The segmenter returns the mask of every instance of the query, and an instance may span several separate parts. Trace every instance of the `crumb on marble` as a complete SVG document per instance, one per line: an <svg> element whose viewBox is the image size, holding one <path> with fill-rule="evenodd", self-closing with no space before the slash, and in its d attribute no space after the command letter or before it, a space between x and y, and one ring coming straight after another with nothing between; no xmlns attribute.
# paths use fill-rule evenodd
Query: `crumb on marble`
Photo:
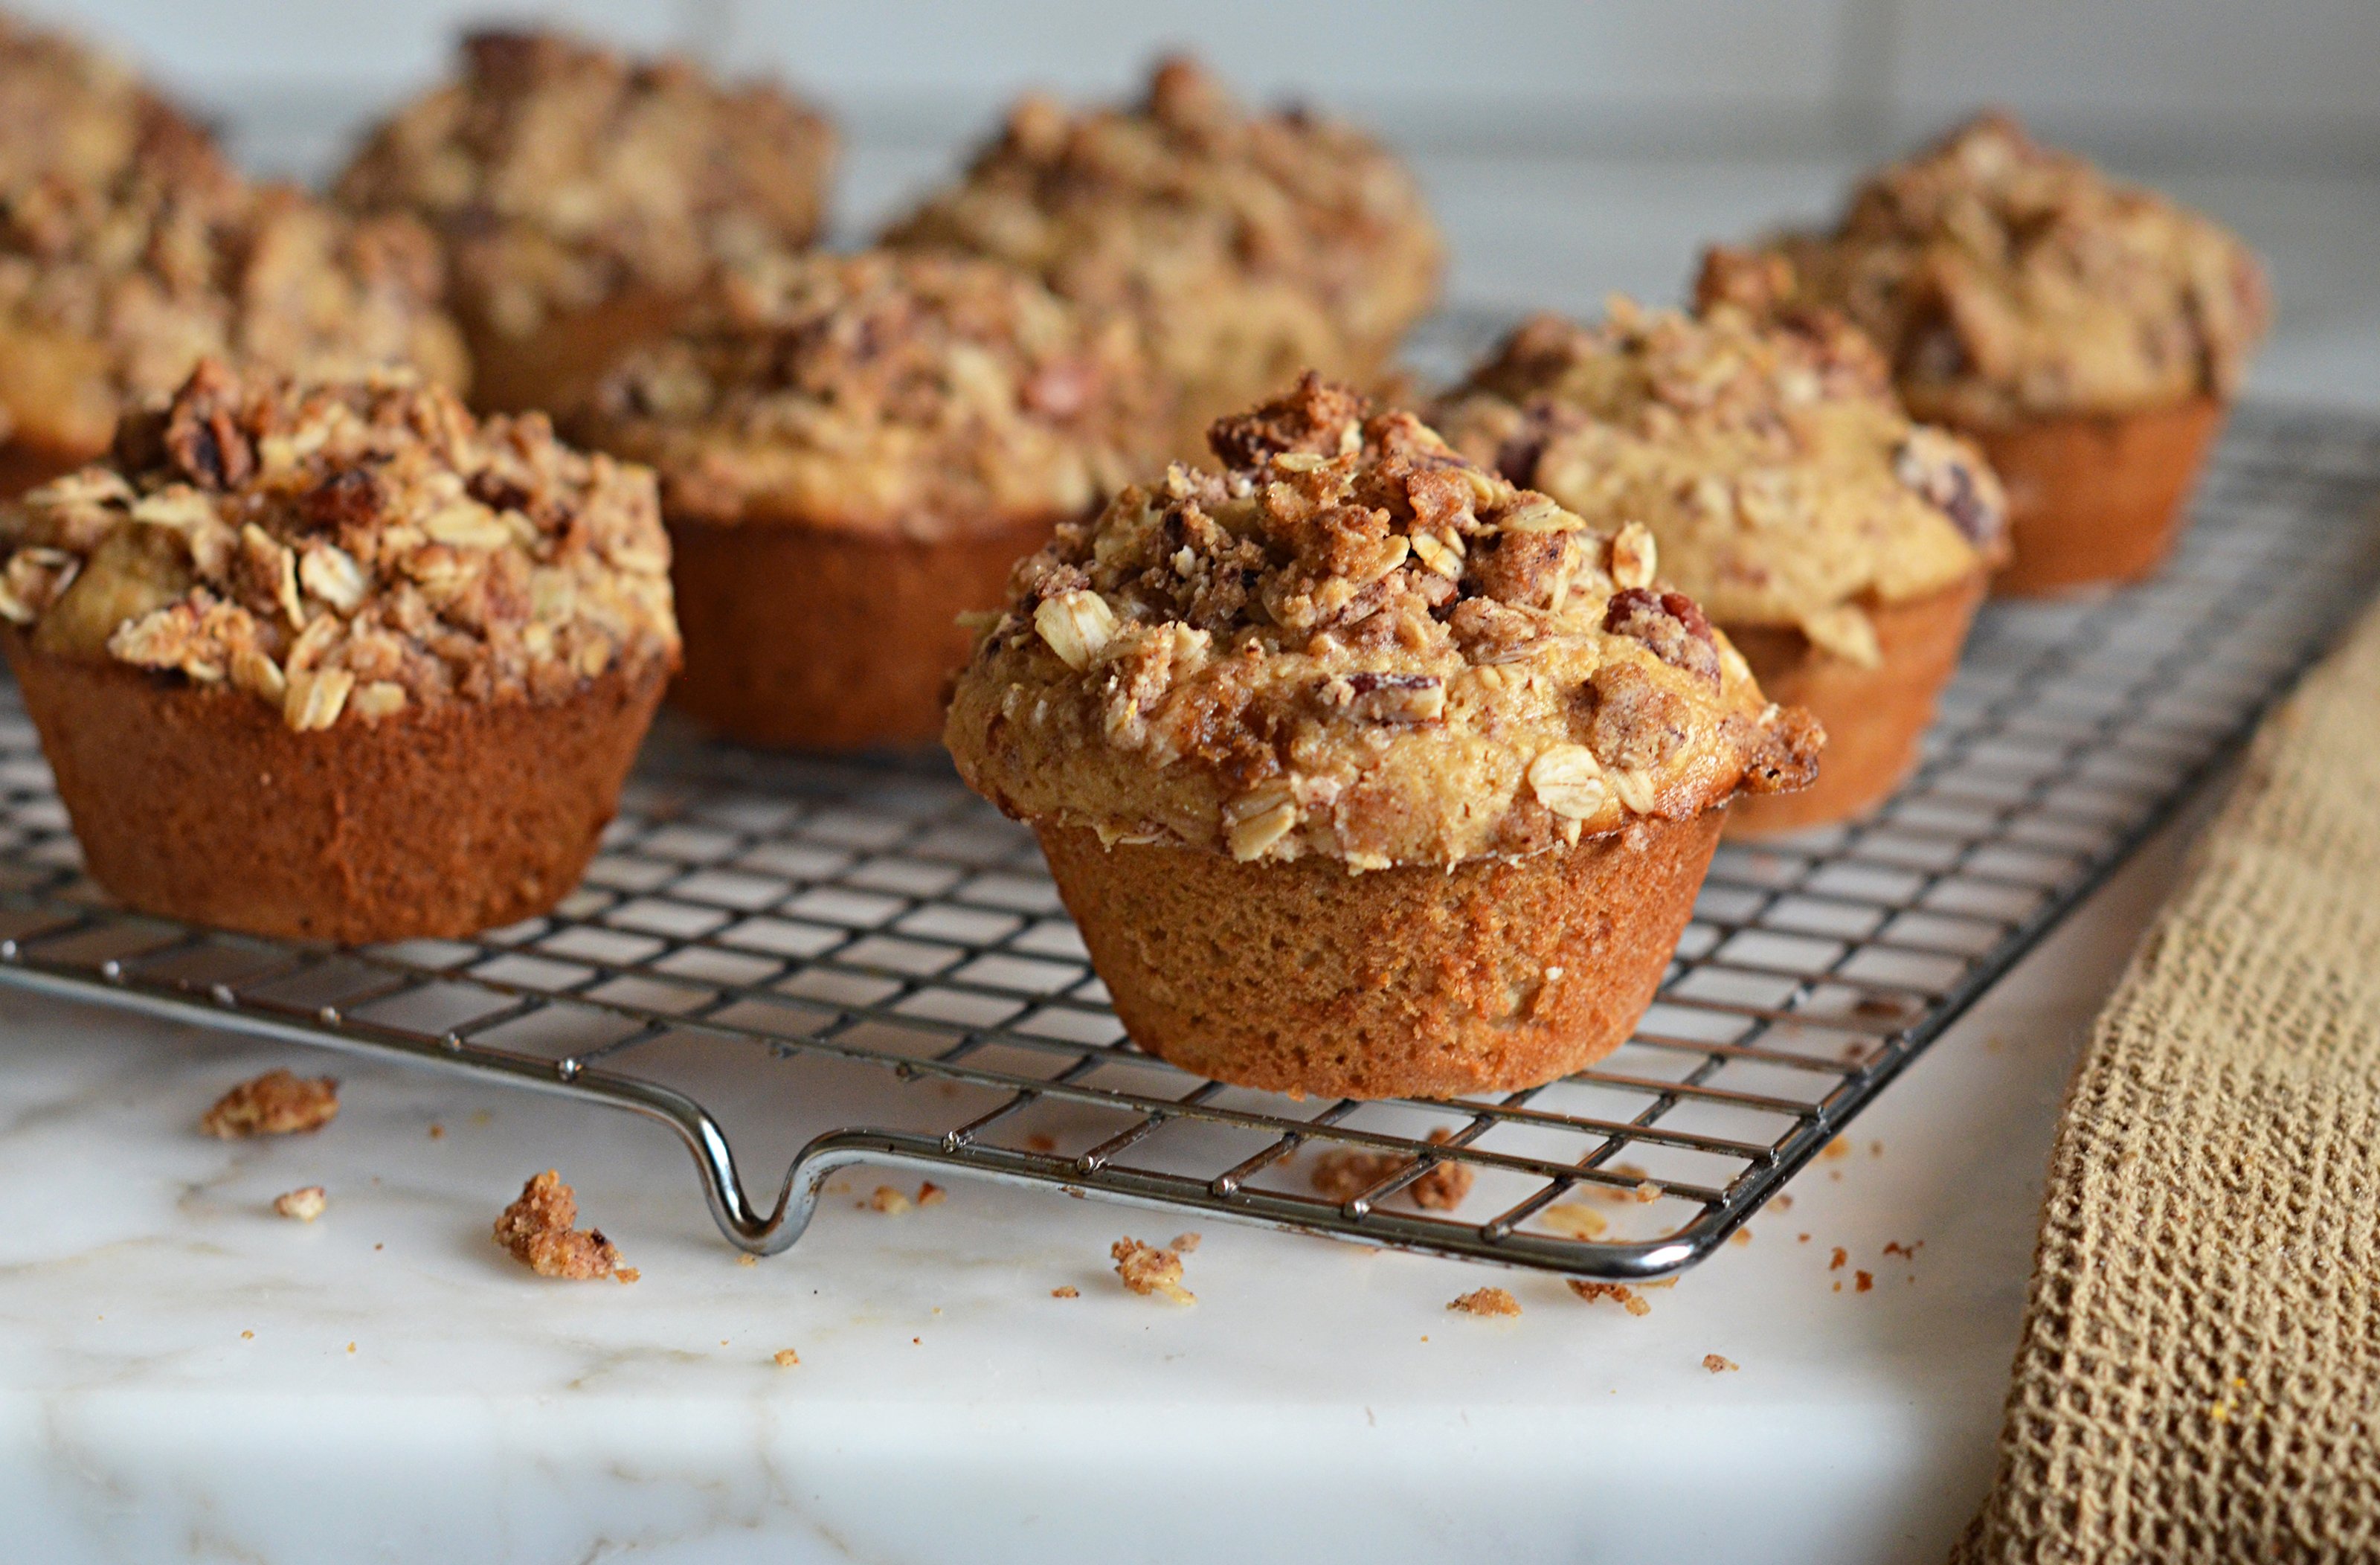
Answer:
<svg viewBox="0 0 2380 1565"><path fill-rule="evenodd" d="M1070 1285L1062 1285L1050 1290L1050 1297L1057 1299L1072 1299L1080 1298L1079 1290Z"/></svg>
<svg viewBox="0 0 2380 1565"><path fill-rule="evenodd" d="M224 1094L202 1116L200 1128L205 1134L226 1139L316 1131L338 1113L337 1081L333 1078L299 1078L287 1069L277 1069L242 1083Z"/></svg>
<svg viewBox="0 0 2380 1565"><path fill-rule="evenodd" d="M1846 1135L1839 1135L1828 1144L1818 1156L1824 1160L1837 1160L1851 1156L1852 1146Z"/></svg>
<svg viewBox="0 0 2380 1565"><path fill-rule="evenodd" d="M1322 1152L1309 1176L1314 1189L1330 1199L1343 1204L1381 1181L1407 1170L1415 1159L1396 1152L1369 1152L1350 1148L1334 1148ZM1468 1164L1440 1160L1402 1187L1400 1194L1423 1209L1450 1211L1458 1207L1475 1183L1475 1172ZM1427 1142L1438 1146L1451 1145L1453 1134L1442 1126L1428 1133Z"/></svg>
<svg viewBox="0 0 2380 1565"><path fill-rule="evenodd" d="M1832 1249L1828 1269L1831 1272L1842 1269L1847 1263L1848 1252L1844 1247L1837 1246Z"/></svg>
<svg viewBox="0 0 2380 1565"><path fill-rule="evenodd" d="M1045 1133L1035 1132L1025 1137L1025 1144L1027 1149L1038 1153L1046 1154L1055 1152L1058 1144L1052 1136Z"/></svg>
<svg viewBox="0 0 2380 1565"><path fill-rule="evenodd" d="M941 1204L946 1199L947 1194L944 1188L929 1181L922 1183L915 1198L915 1203L919 1208Z"/></svg>
<svg viewBox="0 0 2380 1565"><path fill-rule="evenodd" d="M773 1355L773 1362L777 1367L783 1368L797 1366L800 1363L797 1353L790 1347L777 1351Z"/></svg>
<svg viewBox="0 0 2380 1565"><path fill-rule="evenodd" d="M641 1274L638 1268L623 1267L616 1269L613 1274L617 1281L623 1284L632 1284L640 1280Z"/></svg>
<svg viewBox="0 0 2380 1565"><path fill-rule="evenodd" d="M255 1336L254 1330L250 1329L249 1330L243 1330L240 1335L243 1341L252 1341Z"/></svg>
<svg viewBox="0 0 2380 1565"><path fill-rule="evenodd" d="M1782 1213L1791 1210L1793 1204L1793 1196L1789 1193L1780 1193L1771 1199L1770 1205L1774 1210Z"/></svg>
<svg viewBox="0 0 2380 1565"><path fill-rule="evenodd" d="M1740 1365L1716 1353L1706 1354L1702 1361L1703 1368L1713 1374L1718 1374L1740 1370Z"/></svg>
<svg viewBox="0 0 2380 1565"><path fill-rule="evenodd" d="M1113 1243L1110 1252L1117 1274L1126 1288L1136 1294L1162 1296L1178 1304L1195 1304L1195 1295L1183 1286L1183 1263L1178 1251L1148 1245L1127 1235Z"/></svg>
<svg viewBox="0 0 2380 1565"><path fill-rule="evenodd" d="M1202 1235L1196 1231L1186 1231L1175 1236L1166 1247L1186 1256L1196 1251L1202 1242Z"/></svg>
<svg viewBox="0 0 2380 1565"><path fill-rule="evenodd" d="M1663 1187L1656 1182L1648 1179L1642 1182L1629 1193L1630 1198L1641 1204L1647 1204L1660 1200L1665 1193Z"/></svg>
<svg viewBox="0 0 2380 1565"><path fill-rule="evenodd" d="M1518 1316L1523 1313L1521 1304L1509 1291L1496 1287L1484 1287L1453 1299L1446 1306L1449 1310L1490 1316Z"/></svg>
<svg viewBox="0 0 2380 1565"><path fill-rule="evenodd" d="M1874 1285L1874 1280L1872 1274L1864 1270L1856 1270L1854 1274L1855 1292L1870 1292Z"/></svg>
<svg viewBox="0 0 2380 1565"><path fill-rule="evenodd" d="M910 1210L913 1205L909 1197L893 1186L879 1185L868 1198L858 1204L864 1209L869 1209L890 1216L901 1215Z"/></svg>
<svg viewBox="0 0 2380 1565"><path fill-rule="evenodd" d="M1584 1240L1593 1240L1602 1235L1610 1226L1603 1215L1589 1207L1575 1203L1565 1203L1548 1207L1539 1214L1539 1220L1548 1228L1567 1237Z"/></svg>
<svg viewBox="0 0 2380 1565"><path fill-rule="evenodd" d="M574 1227L577 1214L574 1191L551 1169L527 1181L518 1198L500 1216L493 1227L493 1240L540 1276L581 1280L613 1276L619 1268L619 1252L598 1230L579 1231Z"/></svg>
<svg viewBox="0 0 2380 1565"><path fill-rule="evenodd" d="M428 1137L432 1140L443 1139L446 1134L444 1126L441 1123L433 1122L428 1127Z"/></svg>
<svg viewBox="0 0 2380 1565"><path fill-rule="evenodd" d="M1915 1252L1923 1247L1925 1242L1921 1240L1905 1245L1898 1242L1888 1242L1883 1248L1882 1254L1888 1256L1897 1256L1905 1259L1913 1260Z"/></svg>
<svg viewBox="0 0 2380 1565"><path fill-rule="evenodd" d="M326 1192L322 1185L310 1185L286 1192L276 1197L273 1204L274 1211L283 1218L310 1223L318 1218L326 1207Z"/></svg>
<svg viewBox="0 0 2380 1565"><path fill-rule="evenodd" d="M757 1267L759 1258L755 1255L748 1252L739 1253L735 1263L739 1267L749 1268Z"/></svg>
<svg viewBox="0 0 2380 1565"><path fill-rule="evenodd" d="M351 1356L357 1353L357 1343L351 1340L346 1346L345 1352Z"/></svg>
<svg viewBox="0 0 2380 1565"><path fill-rule="evenodd" d="M1573 1279L1566 1280L1569 1287L1582 1300L1592 1303L1599 1299L1609 1298L1619 1304L1633 1316L1642 1316L1650 1314L1651 1304L1628 1285Z"/></svg>

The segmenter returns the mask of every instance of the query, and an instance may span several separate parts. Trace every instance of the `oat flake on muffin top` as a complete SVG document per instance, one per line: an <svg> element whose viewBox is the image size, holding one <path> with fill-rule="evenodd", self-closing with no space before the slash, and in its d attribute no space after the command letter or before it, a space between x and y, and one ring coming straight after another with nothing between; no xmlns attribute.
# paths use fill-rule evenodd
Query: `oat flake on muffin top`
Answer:
<svg viewBox="0 0 2380 1565"><path fill-rule="evenodd" d="M1879 653L1865 605L1906 601L1954 586L2005 557L2005 500L1983 456L1964 440L1911 421L1893 394L1884 361L1857 331L1823 311L1764 321L1725 304L1696 316L1646 311L1616 296L1597 327L1544 315L1526 322L1433 412L1433 422L1457 448L1608 529L1641 521L1657 539L1662 573L1722 625L1791 626L1831 654L1871 666Z"/></svg>
<svg viewBox="0 0 2380 1565"><path fill-rule="evenodd" d="M2120 413L2235 391L2269 314L2265 285L2256 259L2226 229L2150 190L2107 177L2082 159L2036 144L2009 115L1986 112L1919 155L1881 170L1860 188L1833 233L1781 235L1770 247L1788 261L1790 297L1839 309L1887 349L1906 403L1918 417L1986 426L2043 415ZM1768 269L1721 250L1706 264L1702 295L1762 307L1776 297Z"/></svg>
<svg viewBox="0 0 2380 1565"><path fill-rule="evenodd" d="M1656 582L1654 546L1641 526L1609 534L1460 456L1409 412L1373 413L1357 395L1308 376L1292 394L1214 428L1221 474L1173 467L1159 483L1124 490L1095 523L1063 526L1054 545L1017 567L1008 609L987 627L955 688L947 739L965 779L1012 815L1095 829L1105 840L1174 843L1248 859L1330 855L1359 869L1533 854L1651 818L1690 818L1743 789L1793 788L1808 781L1821 737L1806 716L1766 702L1742 660L1691 601Z"/></svg>
<svg viewBox="0 0 2380 1565"><path fill-rule="evenodd" d="M210 360L167 403L125 419L112 458L41 487L0 513L0 536L10 551L0 577L0 614L28 633L34 651L174 672L199 685L228 685L278 709L293 729L319 729L450 700L560 700L608 669L635 673L676 655L665 536L650 472L560 445L540 415L475 420L450 393L399 371L347 382L309 384L255 373L244 378Z"/></svg>
<svg viewBox="0 0 2380 1565"><path fill-rule="evenodd" d="M411 103L374 131L336 184L337 200L354 210L417 213L445 240L458 303L477 320L509 336L528 336L552 314L589 307L635 288L676 295L696 287L717 262L811 240L820 225L836 138L824 117L778 87L762 83L725 87L680 57L641 63L556 33L486 30L463 40L463 75Z"/></svg>
<svg viewBox="0 0 2380 1565"><path fill-rule="evenodd" d="M670 516L714 522L774 521L929 537L1085 513L1159 449L1160 393L1133 329L1120 317L1095 318L1060 300L1029 277L976 258L871 251L855 255L778 255L728 270L675 335L631 354L599 389L592 415L573 426L589 443L651 464L659 470Z"/></svg>

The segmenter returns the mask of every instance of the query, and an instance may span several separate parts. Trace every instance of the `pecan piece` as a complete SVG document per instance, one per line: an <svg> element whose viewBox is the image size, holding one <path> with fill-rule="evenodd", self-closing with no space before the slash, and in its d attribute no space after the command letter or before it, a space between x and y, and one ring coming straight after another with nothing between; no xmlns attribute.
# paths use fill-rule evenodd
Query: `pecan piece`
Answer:
<svg viewBox="0 0 2380 1565"><path fill-rule="evenodd" d="M1603 627L1608 633L1626 636L1643 642L1663 661L1718 687L1722 678L1712 628L1698 604L1682 593L1631 587L1614 593L1608 606Z"/></svg>
<svg viewBox="0 0 2380 1565"><path fill-rule="evenodd" d="M1325 688L1327 697L1355 719L1380 723L1415 724L1439 721L1444 714L1445 690L1438 676L1358 672L1330 682Z"/></svg>

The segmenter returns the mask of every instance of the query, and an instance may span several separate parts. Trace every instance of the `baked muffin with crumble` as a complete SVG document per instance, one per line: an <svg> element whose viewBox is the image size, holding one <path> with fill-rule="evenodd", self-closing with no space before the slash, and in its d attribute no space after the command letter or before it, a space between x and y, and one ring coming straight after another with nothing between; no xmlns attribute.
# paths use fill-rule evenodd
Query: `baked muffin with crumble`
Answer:
<svg viewBox="0 0 2380 1565"><path fill-rule="evenodd" d="M348 221L288 188L250 186L234 172L207 135L116 64L72 41L0 18L0 493L12 493L104 454L120 416L146 398L166 395L204 356L223 356L296 374L339 375L404 362L456 386L468 378L459 335L439 308L440 263L427 235L408 220Z"/></svg>
<svg viewBox="0 0 2380 1565"><path fill-rule="evenodd" d="M1069 300L1133 313L1148 334L1155 361L1179 392L1175 454L1198 460L1208 422L1282 389L1305 368L1361 383L1378 377L1407 329L1435 304L1443 263L1442 245L1412 175L1366 134L1302 110L1250 115L1215 77L1192 60L1173 57L1158 65L1142 104L1070 112L1048 97L1026 97L958 184L933 196L890 231L887 243L982 253L1031 273Z"/></svg>
<svg viewBox="0 0 2380 1565"><path fill-rule="evenodd" d="M1908 773L1994 566L2007 555L2002 492L1980 453L1964 439L1911 421L1893 394L1886 363L1865 337L1827 312L1766 320L1722 303L1695 315L1645 311L1618 297L1598 326L1546 316L1525 322L1430 414L1452 445L1607 530L1640 523L1657 548L1660 574L1698 602L1737 646L1771 698L1813 711L1828 734L1825 764L1814 787L1742 802L1730 814L1730 835L1778 831L1851 819L1884 799Z"/></svg>
<svg viewBox="0 0 2380 1565"><path fill-rule="evenodd" d="M2142 577L2168 552L2184 497L2269 317L2263 270L2240 241L2208 219L2146 189L2108 178L2080 158L2036 144L2007 114L1985 113L1924 152L1871 176L1832 232L1780 235L1752 253L1716 249L1706 260L1698 295L1754 308L1833 309L1874 337L1889 358L1900 392L1913 416L1966 432L1981 443L2008 487L2015 551L1998 585L2007 592L2037 593Z"/></svg>
<svg viewBox="0 0 2380 1565"><path fill-rule="evenodd" d="M1045 544L1058 522L1081 518L1153 455L1163 432L1164 397L1128 321L1083 314L1021 273L976 258L874 251L853 256L779 256L730 271L675 335L634 353L601 384L590 413L572 427L589 443L658 469L687 649L672 701L725 734L752 743L840 748L931 742L941 731L942 685L970 647L959 615L999 606L1010 565Z"/></svg>
<svg viewBox="0 0 2380 1565"><path fill-rule="evenodd" d="M773 83L722 84L683 57L638 60L552 31L480 30L463 39L457 76L406 105L370 133L335 185L336 200L356 212L408 213L430 224L445 249L453 308L468 335L476 368L475 402L485 410L566 409L625 346L664 334L717 264L812 241L822 221L837 138L821 114Z"/></svg>
<svg viewBox="0 0 2380 1565"><path fill-rule="evenodd" d="M956 682L946 739L964 779L1005 812L1032 823L1097 969L1135 1042L1184 1068L1254 1087L1360 1097L1439 1097L1535 1086L1577 1069L1622 1043L1649 1002L1688 917L1730 798L1806 784L1822 735L1808 715L1767 701L1743 661L1691 599L1657 582L1644 528L1604 529L1460 456L1411 413L1373 411L1356 395L1307 376L1292 394L1213 428L1218 471L1172 467L1160 481L1124 489L1094 522L1069 526L1014 574L1009 602Z"/></svg>
<svg viewBox="0 0 2380 1565"><path fill-rule="evenodd" d="M152 914L269 935L356 941L466 933L541 913L574 886L609 818L676 653L666 541L650 472L561 446L540 416L476 421L448 391L396 371L351 382L303 382L204 361L165 404L126 418L108 460L49 482L0 512L0 634L94 880L125 904Z"/></svg>

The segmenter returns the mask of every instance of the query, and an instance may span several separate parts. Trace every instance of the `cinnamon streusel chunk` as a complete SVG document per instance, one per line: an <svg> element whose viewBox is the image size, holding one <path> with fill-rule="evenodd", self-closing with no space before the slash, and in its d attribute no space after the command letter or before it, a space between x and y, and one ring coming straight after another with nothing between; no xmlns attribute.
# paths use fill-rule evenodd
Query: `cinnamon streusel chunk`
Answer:
<svg viewBox="0 0 2380 1565"><path fill-rule="evenodd" d="M505 1208L493 1226L493 1241L540 1276L574 1280L590 1280L610 1277L619 1270L619 1253L599 1230L579 1231L575 1227L577 1212L573 1188L560 1181L557 1171L548 1170L527 1181L518 1198Z"/></svg>
<svg viewBox="0 0 2380 1565"><path fill-rule="evenodd" d="M313 1132L330 1122L338 1113L337 1082L332 1078L299 1078L287 1069L277 1069L232 1087L203 1114L200 1129L208 1135L227 1139Z"/></svg>
<svg viewBox="0 0 2380 1565"><path fill-rule="evenodd" d="M1142 104L1071 112L1045 96L1024 99L957 186L933 196L889 233L889 243L983 253L1028 272L1071 300L1131 312L1148 334L1159 367L1182 393L1176 450L1193 455L1208 420L1282 388L1304 368L1360 381L1377 374L1407 328L1435 303L1444 252L1415 182L1399 163L1360 130L1301 110L1257 115L1234 102L1221 82L1195 61L1173 57L1157 66Z"/></svg>

